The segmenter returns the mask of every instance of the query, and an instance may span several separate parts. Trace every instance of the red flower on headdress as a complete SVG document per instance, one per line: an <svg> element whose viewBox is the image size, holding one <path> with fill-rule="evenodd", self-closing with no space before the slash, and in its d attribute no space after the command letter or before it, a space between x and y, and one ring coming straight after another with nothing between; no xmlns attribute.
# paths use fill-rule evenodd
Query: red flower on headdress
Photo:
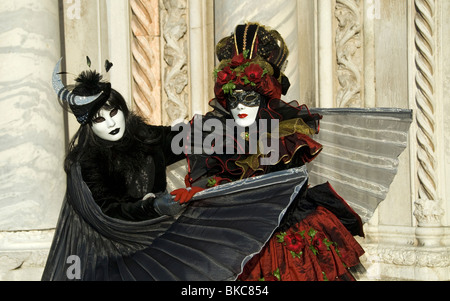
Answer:
<svg viewBox="0 0 450 301"><path fill-rule="evenodd" d="M263 69L260 65L252 63L254 64L250 64L244 71L245 76L247 76L248 80L249 80L254 83L257 84L261 81L262 75L263 77L264 71Z"/></svg>
<svg viewBox="0 0 450 301"><path fill-rule="evenodd" d="M227 66L217 73L217 82L222 85L223 85L235 79L236 78L236 74L233 72L229 66Z"/></svg>
<svg viewBox="0 0 450 301"><path fill-rule="evenodd" d="M221 69L215 69L216 80L214 90L216 97L223 106L226 107L226 95L231 94L237 89L252 90L264 96L268 97L268 99L280 98L282 89L281 85L276 78L272 76L266 66L259 63L258 59L248 59L248 51L244 51L242 54L236 55L229 61L225 61L226 65Z"/></svg>
<svg viewBox="0 0 450 301"><path fill-rule="evenodd" d="M218 84L223 85L235 79L236 77L236 76L229 66L227 66L217 73L217 83L220 83Z"/></svg>
<svg viewBox="0 0 450 301"><path fill-rule="evenodd" d="M240 77L236 77L235 81L234 79L234 84L238 87L243 88L246 84L242 76L238 76Z"/></svg>
<svg viewBox="0 0 450 301"><path fill-rule="evenodd" d="M242 52L241 54L234 56L231 61L230 66L233 68L240 66L244 64L250 60L246 58Z"/></svg>

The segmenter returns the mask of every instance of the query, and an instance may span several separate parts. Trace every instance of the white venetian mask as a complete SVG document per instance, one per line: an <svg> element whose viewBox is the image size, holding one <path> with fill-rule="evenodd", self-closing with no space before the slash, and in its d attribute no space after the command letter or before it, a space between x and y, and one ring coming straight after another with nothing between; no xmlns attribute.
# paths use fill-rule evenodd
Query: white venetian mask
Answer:
<svg viewBox="0 0 450 301"><path fill-rule="evenodd" d="M125 118L124 114L122 110L116 108L111 110L107 110L102 108L92 120L92 129L95 134L100 138L109 141L116 141L120 140L123 136L125 131Z"/></svg>
<svg viewBox="0 0 450 301"><path fill-rule="evenodd" d="M255 122L259 109L261 101L261 95L253 91L247 91L237 90L233 92L233 95L228 98L228 104L232 115L237 125L242 127L246 127L251 125Z"/></svg>

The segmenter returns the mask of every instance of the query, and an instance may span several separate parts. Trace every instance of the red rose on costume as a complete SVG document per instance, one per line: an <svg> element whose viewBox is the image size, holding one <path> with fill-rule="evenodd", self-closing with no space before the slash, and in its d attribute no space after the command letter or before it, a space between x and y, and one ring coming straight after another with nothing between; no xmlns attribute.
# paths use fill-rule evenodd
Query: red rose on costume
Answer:
<svg viewBox="0 0 450 301"><path fill-rule="evenodd" d="M327 239L325 235L323 233L319 232L317 233L316 233L313 239L313 246L321 253L322 253L328 250L326 249L328 248L324 241L326 239Z"/></svg>
<svg viewBox="0 0 450 301"><path fill-rule="evenodd" d="M295 253L300 253L302 249L304 246L302 237L296 233L290 233L284 237L284 242L286 243L286 247L289 251L293 251Z"/></svg>
<svg viewBox="0 0 450 301"><path fill-rule="evenodd" d="M244 57L243 53L240 54L235 56L234 56L231 61L230 66L234 68L238 66L242 65L249 61L249 60Z"/></svg>
<svg viewBox="0 0 450 301"><path fill-rule="evenodd" d="M244 71L245 75L250 81L256 84L260 82L264 71L262 67L257 64L250 64Z"/></svg>
<svg viewBox="0 0 450 301"><path fill-rule="evenodd" d="M228 83L230 80L234 80L235 79L235 75L229 66L227 66L222 70L217 73L217 83L219 83L221 85Z"/></svg>

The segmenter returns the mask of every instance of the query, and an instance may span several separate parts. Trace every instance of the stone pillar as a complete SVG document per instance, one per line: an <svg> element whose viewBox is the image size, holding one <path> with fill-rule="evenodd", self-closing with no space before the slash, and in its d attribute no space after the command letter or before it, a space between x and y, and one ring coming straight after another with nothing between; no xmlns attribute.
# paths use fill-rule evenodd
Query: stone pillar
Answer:
<svg viewBox="0 0 450 301"><path fill-rule="evenodd" d="M103 75L104 80L111 81L110 75L117 72L117 67L121 65L118 61L113 61L114 66L109 73L105 73L104 63L106 59L111 60L110 53L110 42L111 38L108 31L107 6L106 0L89 1L75 0L63 0L62 14L64 31L62 32L64 48L62 52L64 57L62 68L67 71L66 82L69 85L73 85L76 77L81 71L89 69L87 64L86 55L91 59L91 69L96 70ZM67 117L68 129L68 138L71 139L80 126L72 114ZM111 82L113 87L116 87L115 83ZM122 94L125 98L127 94ZM129 105L129 99L126 100ZM119 21L115 20L116 24Z"/></svg>
<svg viewBox="0 0 450 301"><path fill-rule="evenodd" d="M132 56L131 51L132 47L131 43L132 37L131 23L132 25L131 8L131 2L128 0L106 0L106 9L107 29L108 37L107 37L109 52L106 58L111 61L114 65L110 72L110 81L115 90L120 92L127 102L127 103L133 110L132 101Z"/></svg>
<svg viewBox="0 0 450 301"><path fill-rule="evenodd" d="M133 101L135 110L147 118L154 124L162 124L161 77L161 36L160 32L159 1L148 1L132 0L130 3L132 13L131 18L132 41L131 46L133 57L132 67L133 81Z"/></svg>
<svg viewBox="0 0 450 301"><path fill-rule="evenodd" d="M317 1L317 27L318 31L317 35L318 43L318 73L319 107L328 108L334 107L334 83L333 79L334 75L334 65L335 59L333 43L333 16L332 18L333 8L332 1Z"/></svg>
<svg viewBox="0 0 450 301"><path fill-rule="evenodd" d="M213 2L208 0L189 0L189 65L191 110L192 114L203 114L210 110L208 104L209 100L214 97L213 88L214 90L214 82L213 73L215 57L214 32L214 15Z"/></svg>
<svg viewBox="0 0 450 301"><path fill-rule="evenodd" d="M416 278L421 279L426 278L432 280L448 280L450 276L449 246L444 243L445 231L443 220L444 212L442 205L446 205L442 202L447 196L445 192L445 183L449 181L440 176L445 173L445 164L439 165L439 161L445 162L444 157L445 148L442 139L446 132L443 121L449 117L443 114L444 110L443 104L447 101L446 96L439 93L442 88L438 78L442 74L441 65L437 63L445 57L441 56L442 47L441 29L444 33L442 8L447 7L439 0L414 0L415 14L414 18L415 30L415 61L416 65L415 78L416 135L417 151L416 157L417 187L414 215L417 220L417 227L415 233L418 245L417 252L422 255L417 257L422 261L415 268Z"/></svg>
<svg viewBox="0 0 450 301"><path fill-rule="evenodd" d="M65 142L63 112L52 89L51 76L55 63L61 57L60 50L59 10L58 1L50 0L7 0L0 3L0 123L0 280L29 279L40 279L40 269L45 261L53 233L47 230L55 227L65 190L65 175L63 169Z"/></svg>

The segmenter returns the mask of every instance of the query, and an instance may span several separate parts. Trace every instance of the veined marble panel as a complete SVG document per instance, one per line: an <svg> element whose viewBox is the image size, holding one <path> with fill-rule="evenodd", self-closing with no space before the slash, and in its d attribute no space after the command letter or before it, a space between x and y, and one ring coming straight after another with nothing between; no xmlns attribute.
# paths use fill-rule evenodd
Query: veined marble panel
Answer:
<svg viewBox="0 0 450 301"><path fill-rule="evenodd" d="M51 87L51 75L54 64L60 56L58 4L50 0L39 1L23 0L21 1L3 1L0 7L0 129L0 230L44 229L54 227L64 193L65 189L65 177L62 164L65 149L63 112Z"/></svg>

